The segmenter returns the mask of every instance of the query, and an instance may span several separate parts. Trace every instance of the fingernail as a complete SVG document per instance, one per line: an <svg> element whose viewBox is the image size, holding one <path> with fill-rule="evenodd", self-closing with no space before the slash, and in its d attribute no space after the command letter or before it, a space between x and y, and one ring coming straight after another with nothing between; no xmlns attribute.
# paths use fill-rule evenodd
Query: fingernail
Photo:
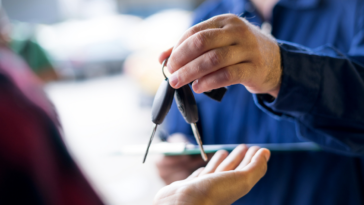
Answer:
<svg viewBox="0 0 364 205"><path fill-rule="evenodd" d="M176 72L170 76L169 81L170 85L175 88L177 86L178 82L178 72Z"/></svg>
<svg viewBox="0 0 364 205"><path fill-rule="evenodd" d="M193 90L196 92L198 92L199 88L200 84L199 86L199 81L197 80L195 80L192 85Z"/></svg>

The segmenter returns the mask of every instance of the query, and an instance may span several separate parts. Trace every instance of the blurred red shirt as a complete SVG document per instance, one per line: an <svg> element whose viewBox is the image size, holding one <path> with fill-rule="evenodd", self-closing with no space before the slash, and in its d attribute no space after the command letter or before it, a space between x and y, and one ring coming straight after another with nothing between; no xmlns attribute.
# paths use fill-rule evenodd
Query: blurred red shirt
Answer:
<svg viewBox="0 0 364 205"><path fill-rule="evenodd" d="M62 139L60 124L54 108L45 95L38 80L33 76L27 65L9 50L5 48L0 48L0 204L25 204L70 205L74 204L81 205L85 204L90 205L102 204L100 199L91 187L69 154Z"/></svg>

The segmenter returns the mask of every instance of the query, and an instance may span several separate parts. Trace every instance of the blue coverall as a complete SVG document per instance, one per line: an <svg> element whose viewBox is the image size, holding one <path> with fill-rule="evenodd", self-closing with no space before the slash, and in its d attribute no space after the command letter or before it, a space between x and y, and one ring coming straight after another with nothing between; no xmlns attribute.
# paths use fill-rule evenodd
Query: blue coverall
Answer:
<svg viewBox="0 0 364 205"><path fill-rule="evenodd" d="M274 7L271 20L272 34L277 40L280 46L283 72L280 92L276 100L265 94L258 95L249 93L242 85L230 85L222 102L216 102L204 95L195 94L200 116L198 124L204 144L259 143L284 143L310 141L318 143L325 150L320 152L305 152L273 153L268 164L268 172L248 194L234 204L255 205L320 205L324 204L335 205L364 205L364 1L354 0L282 0ZM258 26L262 25L262 19L249 0L210 0L202 4L195 13L195 24L218 14L231 13L244 17L249 21ZM169 134L184 133L193 143L194 140L190 126L184 121L174 102L166 120Z"/></svg>

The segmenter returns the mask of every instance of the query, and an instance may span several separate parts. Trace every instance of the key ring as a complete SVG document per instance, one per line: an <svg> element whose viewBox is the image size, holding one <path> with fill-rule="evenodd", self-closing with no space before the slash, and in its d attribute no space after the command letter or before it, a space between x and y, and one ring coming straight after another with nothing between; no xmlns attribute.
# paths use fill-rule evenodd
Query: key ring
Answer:
<svg viewBox="0 0 364 205"><path fill-rule="evenodd" d="M167 62L169 58L168 56L163 62L162 65L162 72L165 78L166 81L168 79L164 72L164 69L165 65Z"/></svg>

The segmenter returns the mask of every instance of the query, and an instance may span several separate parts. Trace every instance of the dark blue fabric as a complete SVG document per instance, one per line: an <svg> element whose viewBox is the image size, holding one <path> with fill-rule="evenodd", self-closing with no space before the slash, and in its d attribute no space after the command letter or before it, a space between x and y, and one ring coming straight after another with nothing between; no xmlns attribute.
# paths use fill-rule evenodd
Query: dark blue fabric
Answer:
<svg viewBox="0 0 364 205"><path fill-rule="evenodd" d="M281 90L277 98L272 102L264 95L252 95L241 85L230 85L222 102L216 102L203 95L195 95L198 105L200 117L198 125L205 144L249 143L280 143L312 141L321 145L326 150L321 152L273 153L269 162L267 174L247 195L236 202L236 204L303 205L327 204L334 205L355 205L364 204L364 59L364 1L352 0L283 0L274 7L271 23L273 36L278 40L281 50L283 73ZM251 3L245 0L206 1L196 12L194 24L216 15L226 13L241 15L254 24L260 26L262 22ZM194 142L190 126L186 124L174 104L166 120L169 134L180 132L185 134Z"/></svg>

